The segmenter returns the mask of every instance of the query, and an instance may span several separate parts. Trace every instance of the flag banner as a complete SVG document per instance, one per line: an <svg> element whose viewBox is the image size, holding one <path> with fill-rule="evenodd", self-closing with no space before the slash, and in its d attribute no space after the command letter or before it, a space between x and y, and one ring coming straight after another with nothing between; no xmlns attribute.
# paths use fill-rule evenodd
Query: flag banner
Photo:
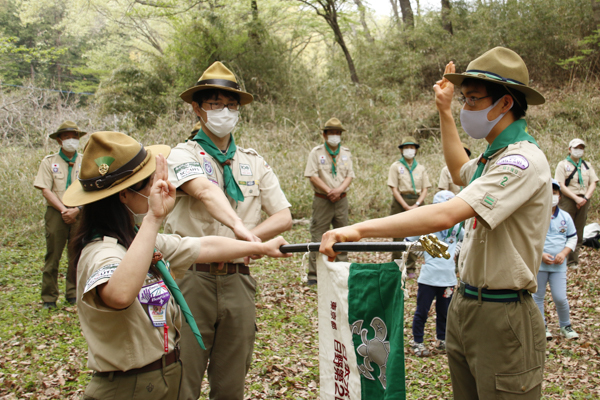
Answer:
<svg viewBox="0 0 600 400"><path fill-rule="evenodd" d="M328 262L324 256L318 256L317 261L319 329L320 394L321 400L370 399L402 400L406 398L405 379L403 327L404 299L402 273L397 263L371 264L361 264L342 262Z"/></svg>

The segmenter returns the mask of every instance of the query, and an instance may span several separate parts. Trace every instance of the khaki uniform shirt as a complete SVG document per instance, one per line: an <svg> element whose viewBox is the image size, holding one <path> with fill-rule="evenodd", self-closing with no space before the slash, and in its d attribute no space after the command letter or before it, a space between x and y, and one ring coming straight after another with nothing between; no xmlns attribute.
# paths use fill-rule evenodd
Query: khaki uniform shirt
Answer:
<svg viewBox="0 0 600 400"><path fill-rule="evenodd" d="M305 177L309 178L317 175L328 187L334 189L340 186L347 177L355 178L352 164L352 160L350 151L347 147L341 146L340 151L336 158L337 163L336 168L336 176L333 178L332 169L332 158L327 151L324 144L322 144L313 148L309 154L304 174ZM321 194L327 194L318 188L311 182L314 191ZM348 189L346 187L345 193Z"/></svg>
<svg viewBox="0 0 600 400"><path fill-rule="evenodd" d="M291 206L281 189L279 182L275 174L265 160L252 149L243 149L238 146L231 164L233 174L244 196L244 201L236 204L234 200L228 197L232 207L248 229L252 229L261 222L261 209L269 216ZM215 160L195 141L188 141L173 148L168 158L169 180L178 188L184 183L196 178L206 178L225 192L223 174L223 167ZM165 232L178 234L182 236L195 236L199 237L211 235L235 238L233 231L213 218L206 209L203 202L183 193L180 192L173 210L168 216L165 223ZM240 258L238 262L244 262Z"/></svg>
<svg viewBox="0 0 600 400"><path fill-rule="evenodd" d="M34 187L41 189L50 189L62 202L62 196L66 190L66 186L69 164L62 159L58 153L44 157L41 163L36 177L34 183ZM75 164L72 169L71 176L71 183L75 182L78 178L82 157L81 153L78 152Z"/></svg>
<svg viewBox="0 0 600 400"><path fill-rule="evenodd" d="M409 170L402 164L398 160L391 165L389 171L387 185L392 188L394 187L398 188L400 194L415 194L412 183ZM416 194L420 194L423 189L427 189L432 186L430 182L425 168L422 164L418 164L416 168L412 171L416 192Z"/></svg>
<svg viewBox="0 0 600 400"><path fill-rule="evenodd" d="M154 327L148 313L148 306L141 304L138 298L127 309L117 310L107 307L100 298L96 288L108 281L125 255L127 250L112 237L105 237L87 245L83 250L78 264L77 279L77 307L83 334L88 344L88 368L99 372L114 371L124 371L142 367L159 359L164 355L164 327ZM200 240L196 238L182 238L176 235L168 235L158 234L155 246L169 263L176 278L181 278L189 267L197 258L200 252ZM171 352L179 340L182 321L182 314L172 295L168 302L166 317L168 328L168 348ZM158 282L157 278L148 273L143 286Z"/></svg>
<svg viewBox="0 0 600 400"><path fill-rule="evenodd" d="M438 185L438 190L448 190L452 192L456 195L462 190L462 187L457 185L453 183L451 175L447 166L444 166L441 171L439 180Z"/></svg>
<svg viewBox="0 0 600 400"><path fill-rule="evenodd" d="M584 159L588 167L587 169L585 165L581 164L581 170L583 181L584 181L582 186L579 182L579 175L576 171L569 184L568 188L576 195L585 195L585 194L591 183L597 182L598 178L590 162ZM560 183L564 184L566 180L576 168L566 159L559 162L555 171L555 179Z"/></svg>
<svg viewBox="0 0 600 400"><path fill-rule="evenodd" d="M465 222L465 236L459 260L459 270L462 281L477 287L495 290L504 289L516 290L525 289L533 293L537 290L537 273L541 263L543 248L551 217L551 201L552 195L550 167L544 154L536 145L523 141L511 145L492 156L487 163L482 176L464 188L457 196L468 203L477 213L476 221L472 217ZM469 182L477 169L478 158L467 162L460 170L462 182Z"/></svg>

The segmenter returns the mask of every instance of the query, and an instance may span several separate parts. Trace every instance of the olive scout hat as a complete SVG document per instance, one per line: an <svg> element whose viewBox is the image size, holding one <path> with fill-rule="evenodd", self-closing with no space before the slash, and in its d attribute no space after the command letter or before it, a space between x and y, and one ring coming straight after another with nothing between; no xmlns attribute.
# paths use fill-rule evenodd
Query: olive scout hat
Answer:
<svg viewBox="0 0 600 400"><path fill-rule="evenodd" d="M509 90L514 89L523 93L526 97L527 105L539 105L545 103L545 98L540 93L528 86L529 82L529 76L527 67L521 57L515 52L507 48L501 47L495 47L469 63L466 72L462 73L457 73L445 74L444 77L454 84L460 86L465 79L470 78L486 81L504 86Z"/></svg>
<svg viewBox="0 0 600 400"><path fill-rule="evenodd" d="M50 134L48 138L54 139L56 140L61 133L68 132L74 132L78 133L78 137L80 138L86 134L88 133L86 132L81 131L75 123L75 122L67 120L60 125L57 131Z"/></svg>
<svg viewBox="0 0 600 400"><path fill-rule="evenodd" d="M84 150L78 181L69 186L63 197L63 203L67 206L72 207L92 203L117 193L149 177L156 169L156 155L161 154L167 157L171 150L169 146L159 145L144 147L134 139L122 133L116 132L95 132L91 136Z"/></svg>
<svg viewBox="0 0 600 400"><path fill-rule="evenodd" d="M186 102L190 104L192 103L193 94L198 91L212 89L217 89L237 93L240 97L240 104L245 105L250 103L254 100L251 94L241 90L233 73L219 61L215 61L208 69L206 69L194 87L188 89L179 95Z"/></svg>
<svg viewBox="0 0 600 400"><path fill-rule="evenodd" d="M333 130L346 131L346 130L341 123L337 118L333 117L327 121L322 129L323 131L324 132L328 130Z"/></svg>
<svg viewBox="0 0 600 400"><path fill-rule="evenodd" d="M407 136L402 139L402 143L397 147L401 150L403 146L408 145L414 145L417 149L421 147L420 146L419 144L415 139L415 138L411 136Z"/></svg>

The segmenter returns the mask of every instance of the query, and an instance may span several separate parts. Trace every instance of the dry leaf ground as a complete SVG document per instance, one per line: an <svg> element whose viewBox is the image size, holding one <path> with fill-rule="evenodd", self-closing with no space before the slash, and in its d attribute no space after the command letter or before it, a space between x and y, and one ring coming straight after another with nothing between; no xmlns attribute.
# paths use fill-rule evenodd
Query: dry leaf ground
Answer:
<svg viewBox="0 0 600 400"><path fill-rule="evenodd" d="M58 311L42 311L39 297L40 275L44 254L44 242L41 234L16 234L0 248L0 399L70 399L79 397L92 375L86 368L86 344L80 332L76 311L61 299ZM253 272L260 285L257 297L258 331L252 368L247 379L246 399L318 399L318 349L316 289L302 285L303 270L301 254L290 259L282 260L265 259L258 262ZM568 271L568 286L573 326L581 335L578 341L565 341L559 336L557 319L553 303L548 303L548 323L554 334L554 340L548 343L543 394L545 399L600 399L600 307L597 300L600 296L600 252L585 250L580 269ZM406 359L408 399L450 399L452 395L449 372L445 355L439 354L426 358L417 358L407 352ZM406 302L405 319L406 344L411 337L412 316L415 308L416 281L407 284L409 296ZM309 238L307 226L298 225L285 235L289 242L308 242ZM359 262L386 262L389 256L385 253L351 254L351 260ZM426 326L426 344L433 345L435 329L433 312ZM64 274L59 283L64 288Z"/></svg>

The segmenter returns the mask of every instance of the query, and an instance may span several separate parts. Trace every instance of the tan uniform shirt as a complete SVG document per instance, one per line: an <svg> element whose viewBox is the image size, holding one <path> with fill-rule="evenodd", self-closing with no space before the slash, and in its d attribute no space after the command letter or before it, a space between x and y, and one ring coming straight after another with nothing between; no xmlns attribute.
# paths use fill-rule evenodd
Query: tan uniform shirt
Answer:
<svg viewBox="0 0 600 400"><path fill-rule="evenodd" d="M585 194L591 183L597 182L598 178L590 162L584 159L588 167L587 169L582 162L581 166L581 170L583 181L583 186L579 181L579 177L578 172L575 172L569 184L568 188L576 195L585 195ZM560 183L565 183L567 179L576 168L566 159L559 162L555 171L555 179Z"/></svg>
<svg viewBox="0 0 600 400"><path fill-rule="evenodd" d="M399 189L400 194L415 194L409 170L404 165L398 161L395 161L391 166L389 170L387 185L390 187L395 187ZM416 194L420 194L423 189L427 189L432 186L430 182L425 168L422 164L418 164L416 168L412 171L416 192Z"/></svg>
<svg viewBox="0 0 600 400"><path fill-rule="evenodd" d="M453 183L451 175L447 166L444 166L441 171L439 180L438 185L438 190L448 190L452 192L456 195L462 190L462 187L457 185Z"/></svg>
<svg viewBox="0 0 600 400"><path fill-rule="evenodd" d="M238 146L231 165L233 174L244 196L244 201L236 203L228 197L231 205L248 229L252 229L261 222L261 209L269 216L291 206L281 189L279 182L275 174L265 160L252 149L243 149ZM184 183L196 178L205 178L219 187L225 192L222 166L215 160L195 141L188 141L180 144L173 148L168 158L169 180L178 188ZM213 235L235 238L233 231L214 219L206 209L202 202L189 195L182 195L177 198L174 209L168 216L165 223L165 232L174 233L184 236L195 236L199 237Z"/></svg>
<svg viewBox="0 0 600 400"><path fill-rule="evenodd" d="M347 177L355 178L352 164L352 160L350 151L347 147L341 146L340 151L336 158L337 163L336 168L336 176L333 178L332 169L332 158L327 151L324 144L322 144L313 148L309 154L304 174L305 177L309 178L317 175L328 187L334 189L340 186ZM322 194L327 194L311 183L315 192ZM346 187L345 193L348 189Z"/></svg>
<svg viewBox="0 0 600 400"><path fill-rule="evenodd" d="M472 218L465 221L465 238L460 255L459 264L460 278L465 282L473 286L495 290L504 289L517 290L522 289L537 292L537 273L540 266L545 239L551 217L551 173L546 157L538 147L528 142L523 141L511 145L492 156L487 163L482 176L464 188L457 196L468 203L477 213L476 221ZM461 179L465 182L469 182L477 167L478 158L467 162L461 169Z"/></svg>
<svg viewBox="0 0 600 400"><path fill-rule="evenodd" d="M164 327L154 327L148 313L148 305L142 304L137 298L127 309L115 310L104 305L96 290L98 286L107 282L125 255L127 250L113 238L105 237L87 245L83 250L78 264L77 279L77 305L82 331L88 344L88 368L97 371L124 371L142 367L159 359L164 354ZM182 238L176 235L168 235L158 234L155 246L169 263L176 278L181 278L190 265L197 259L200 251L200 240L196 238ZM182 321L182 313L171 295L168 303L166 317L168 328L168 348L171 352L179 340ZM156 278L148 274L143 286L157 282Z"/></svg>
<svg viewBox="0 0 600 400"><path fill-rule="evenodd" d="M58 153L44 157L41 163L36 177L34 183L34 187L41 189L50 189L62 202L62 196L66 190L66 186L68 171L68 163L62 159ZM82 155L78 152L75 164L72 169L71 176L71 182L73 183L77 180L81 164Z"/></svg>

